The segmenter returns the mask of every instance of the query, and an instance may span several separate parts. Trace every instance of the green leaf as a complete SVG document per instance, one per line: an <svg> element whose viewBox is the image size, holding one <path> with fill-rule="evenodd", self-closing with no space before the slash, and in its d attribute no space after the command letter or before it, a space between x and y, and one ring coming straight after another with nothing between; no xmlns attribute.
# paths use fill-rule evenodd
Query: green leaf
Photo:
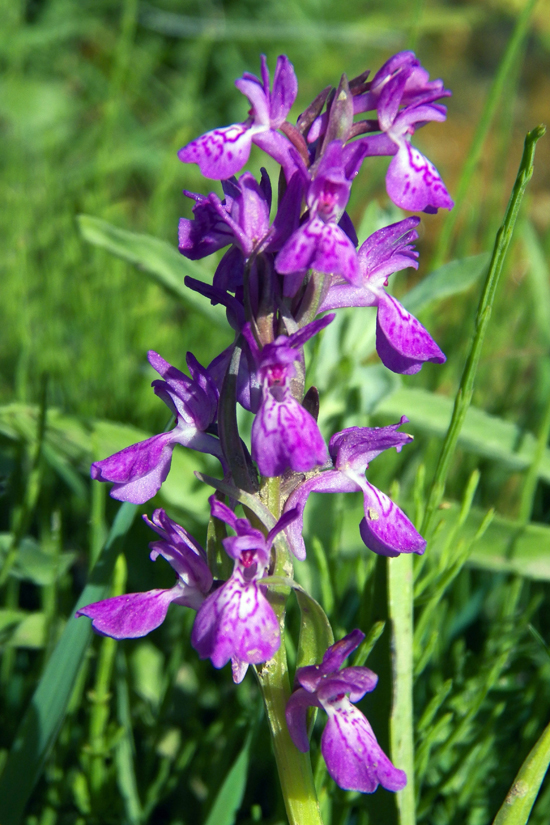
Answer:
<svg viewBox="0 0 550 825"><path fill-rule="evenodd" d="M120 507L101 555L92 572L90 579L79 599L60 639L47 664L41 679L18 729L4 770L0 779L0 822L4 825L18 825L32 790L41 773L43 765L57 738L76 679L92 636L91 624L88 620L75 617L74 613L79 607L106 598L109 594L111 573L120 550L121 542L131 526L137 509L135 505L126 502Z"/></svg>
<svg viewBox="0 0 550 825"><path fill-rule="evenodd" d="M43 551L37 541L31 537L26 537L21 542L17 550L17 554L12 573L16 578L32 582L40 586L48 585L54 582L69 569L76 557L76 553L63 553L55 557Z"/></svg>
<svg viewBox="0 0 550 825"><path fill-rule="evenodd" d="M164 657L159 649L147 639L134 646L130 658L130 668L132 675L132 681L133 689L155 708L158 704L162 696L163 682Z"/></svg>
<svg viewBox="0 0 550 825"><path fill-rule="evenodd" d="M301 613L300 629L296 663L297 668L320 663L328 647L334 643L333 631L326 615L321 606L302 588L294 587Z"/></svg>
<svg viewBox="0 0 550 825"><path fill-rule="evenodd" d="M27 614L18 625L8 641L8 647L19 648L40 649L44 647L46 643L46 624L47 618L45 614L41 612L36 612Z"/></svg>
<svg viewBox="0 0 550 825"><path fill-rule="evenodd" d="M493 825L524 825L528 822L530 813L550 763L550 725L548 725L539 739L528 755L520 769L513 783L507 796L494 820Z"/></svg>
<svg viewBox="0 0 550 825"><path fill-rule="evenodd" d="M209 319L226 330L227 322L224 308L220 305L213 306L207 299L185 286L184 281L186 275L204 282L211 282L211 274L202 266L183 257L169 244L161 240L145 234L140 234L121 229L103 220L87 215L79 215L78 222L81 234L87 242L105 249L115 255L135 265L152 276L154 280L193 309L199 311Z"/></svg>
<svg viewBox="0 0 550 825"><path fill-rule="evenodd" d="M408 311L416 315L432 303L465 292L478 281L489 262L489 253L482 254L452 261L442 266L427 276L400 300Z"/></svg>
<svg viewBox="0 0 550 825"><path fill-rule="evenodd" d="M483 529L487 521L487 513L480 508L472 508L460 529L455 533L454 544L458 548L459 544L472 545L467 560L467 565L490 571L511 573L535 580L550 581L550 527L542 524L532 523L525 526L499 515L493 517L487 527ZM455 531L457 523L460 518L461 504L446 502L445 507L437 511L437 520L439 526L430 546L432 556L438 557L444 551L448 534Z"/></svg>
<svg viewBox="0 0 550 825"><path fill-rule="evenodd" d="M48 412L47 426L43 450L44 458L78 495L81 488L87 496L87 488L74 470L79 470L89 477L90 463L97 458L112 455L128 446L150 438L152 434L129 425L101 420L87 421L64 414L52 407ZM170 473L159 494L161 502L184 510L197 517L206 516L208 509L207 501L208 491L194 480L192 471L208 466L208 456L177 446L173 454ZM13 440L22 440L32 445L35 439L38 407L20 404L0 405L0 433Z"/></svg>
<svg viewBox="0 0 550 825"><path fill-rule="evenodd" d="M213 804L207 819L204 825L233 825L242 802L245 790L248 771L250 746L253 738L254 728L249 731L242 750L226 776Z"/></svg>
<svg viewBox="0 0 550 825"><path fill-rule="evenodd" d="M458 446L473 453L499 461L514 471L528 469L533 459L537 443L534 434L523 432L518 426L471 406L467 412L458 440ZM404 413L410 421L406 428L432 435L444 436L447 431L453 410L453 400L445 396L418 389L411 389L403 387L382 401L376 408L376 413L398 420ZM539 477L550 482L550 450L546 449L539 468Z"/></svg>

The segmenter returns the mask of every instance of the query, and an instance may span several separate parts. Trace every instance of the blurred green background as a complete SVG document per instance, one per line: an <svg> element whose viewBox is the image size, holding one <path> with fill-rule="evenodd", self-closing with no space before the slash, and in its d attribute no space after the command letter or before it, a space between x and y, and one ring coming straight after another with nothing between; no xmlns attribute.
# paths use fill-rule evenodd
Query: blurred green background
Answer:
<svg viewBox="0 0 550 825"><path fill-rule="evenodd" d="M208 129L245 119L247 102L232 84L244 71L258 72L262 51L273 69L278 53L289 55L300 82L295 117L324 86L380 66L393 52L412 47L430 72L453 91L446 124L429 124L414 140L434 163L454 196L476 144L481 149L445 249L441 241L448 215L422 216L419 271L397 275L395 290L401 296L441 263L490 251L513 184L526 131L548 118L550 94L550 2L538 0L514 52L507 50L525 3L507 0L489 2L281 0L190 3L182 0L0 0L1 241L0 466L2 502L0 552L18 554L2 592L0 642L2 646L0 768L5 761L19 722L117 509L102 489L92 489L87 476L88 463L137 440L135 430L156 433L166 426L166 411L151 391L146 351L153 348L182 369L187 349L207 364L229 340L229 334L133 265L82 238L76 216L86 214L175 245L178 217L192 214L182 191L220 190L175 157L180 146ZM545 447L550 387L550 142L539 143L536 165L500 286L479 370L473 404L495 418L476 418L462 442L449 479L449 502L460 502L473 471L481 473L465 534L442 522L431 558L418 568L418 618L432 604L418 640L419 819L432 825L482 825L491 821L525 755L550 717L549 599L550 561L550 459L546 452L536 457L529 432ZM198 661L187 640L193 616L176 612L147 642L119 644L108 667L99 758L91 745L102 649L98 639L86 656L60 737L26 811L29 823L206 822L224 778L243 746L247 729L260 712L252 677L235 691L227 674ZM341 321L333 353L312 353L316 384L323 390L351 375L355 382L342 407L329 392L323 419L327 428L410 418L416 446L373 467L368 478L387 491L397 478L404 507L419 520L423 504L423 477L429 483L469 346L480 280L424 308L421 318L449 357L444 369L427 364L421 374L382 389L372 348L356 352L354 330ZM312 565L298 574L320 598L340 634L368 618L365 602L373 566L358 543L354 500L319 503L308 528L315 544ZM209 822L282 822L283 816L269 751L256 745L249 773L243 767L228 819ZM161 503L202 539L206 528L206 490L198 489L191 471L215 466L182 450ZM372 159L354 184L349 214L364 231L399 216L384 194L385 159ZM168 585L171 573L147 562L148 530L136 522L127 538L128 590ZM378 823L362 800L334 789L318 769L327 823ZM476 526L493 506L502 519L466 564ZM540 796L531 821L543 825L550 820L549 789ZM248 167L257 173L262 157L254 150ZM46 440L40 440L40 409L46 413ZM100 780L93 776L94 759L104 765ZM378 407L365 396L381 393Z"/></svg>

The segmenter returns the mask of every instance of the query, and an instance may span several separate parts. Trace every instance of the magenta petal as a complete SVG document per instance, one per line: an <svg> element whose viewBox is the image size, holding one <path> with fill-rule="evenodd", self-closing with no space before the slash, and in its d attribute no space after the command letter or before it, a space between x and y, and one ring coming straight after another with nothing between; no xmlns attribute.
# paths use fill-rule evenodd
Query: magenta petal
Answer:
<svg viewBox="0 0 550 825"><path fill-rule="evenodd" d="M270 113L272 126L277 129L285 120L295 100L298 90L298 85L293 66L286 55L282 55L278 57L273 82L273 89L271 95Z"/></svg>
<svg viewBox="0 0 550 825"><path fill-rule="evenodd" d="M447 191L435 166L416 149L407 142L399 144L399 149L397 154L390 163L386 177L386 184L388 194L395 204L401 208L413 211L435 211L439 208L453 209L454 204Z"/></svg>
<svg viewBox="0 0 550 825"><path fill-rule="evenodd" d="M234 656L231 660L232 674L234 683L239 684L243 681L249 667L249 664L240 660Z"/></svg>
<svg viewBox="0 0 550 825"><path fill-rule="evenodd" d="M280 633L277 619L271 606L256 583L244 583L238 573L234 573L228 582L209 596L199 610L192 630L191 641L201 658L210 658L216 668L222 668L231 658L236 657L242 662L255 664L267 661L274 655L280 644Z"/></svg>
<svg viewBox="0 0 550 825"><path fill-rule="evenodd" d="M282 274L292 274L307 270L314 259L317 247L319 244L324 225L320 219L314 219L307 222L297 229L285 244L277 256L275 263L276 270Z"/></svg>
<svg viewBox="0 0 550 825"><path fill-rule="evenodd" d="M380 296L377 316L376 331L376 341L377 351L384 365L394 372L402 374L414 374L420 370L425 361L442 364L447 360L444 354L420 322L413 316L393 297L384 292Z"/></svg>
<svg viewBox="0 0 550 825"><path fill-rule="evenodd" d="M310 706L320 706L315 696L300 688L294 691L288 700L285 713L287 726L292 740L296 747L303 753L309 751L309 740L307 730L307 711Z"/></svg>
<svg viewBox="0 0 550 825"><path fill-rule="evenodd" d="M91 469L91 477L97 480L115 482L109 494L118 500L141 504L152 498L158 491L169 473L173 447L173 433L163 433L126 448L110 457L92 464Z"/></svg>
<svg viewBox="0 0 550 825"><path fill-rule="evenodd" d="M178 152L178 156L181 161L187 163L197 163L202 173L206 177L217 180L224 180L234 175L244 166L248 159L254 130L247 122L213 130L190 142Z"/></svg>
<svg viewBox="0 0 550 825"><path fill-rule="evenodd" d="M177 585L169 590L156 589L148 592L127 594L97 602L84 607L77 611L76 616L86 616L92 619L92 626L94 630L102 635L111 637L115 639L138 638L143 637L158 627L164 621L169 605L181 595L181 588Z"/></svg>
<svg viewBox="0 0 550 825"><path fill-rule="evenodd" d="M388 790L397 791L405 787L407 779L404 772L395 768L378 744L371 727L365 716L346 699L342 699L337 705L326 705L329 718L322 736L321 747L329 774L341 788L365 793L373 793L380 784Z"/></svg>
<svg viewBox="0 0 550 825"><path fill-rule="evenodd" d="M340 275L348 282L356 285L359 280L359 271L356 251L351 241L344 231L336 224L328 223L324 227L318 249L312 265L313 268L319 271L336 275Z"/></svg>
<svg viewBox="0 0 550 825"><path fill-rule="evenodd" d="M262 476L273 477L280 475L290 468L296 472L306 472L324 464L328 459L327 447L314 419L289 392L283 391L281 400L274 396L282 391L279 386L264 390L264 398L253 424L251 436L252 457L257 463Z"/></svg>
<svg viewBox="0 0 550 825"><path fill-rule="evenodd" d="M426 547L426 542L400 508L387 496L367 482L363 490L364 496L364 509L365 515L360 524L360 533L365 545L375 553L386 556L395 557L402 553L414 552L421 555Z"/></svg>

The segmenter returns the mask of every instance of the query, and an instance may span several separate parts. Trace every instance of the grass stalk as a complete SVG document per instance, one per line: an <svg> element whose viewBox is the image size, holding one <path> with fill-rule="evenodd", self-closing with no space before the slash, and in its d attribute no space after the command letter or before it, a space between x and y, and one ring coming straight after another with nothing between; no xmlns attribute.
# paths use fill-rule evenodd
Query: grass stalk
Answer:
<svg viewBox="0 0 550 825"><path fill-rule="evenodd" d="M503 222L497 233L491 260L478 307L475 323L475 333L455 400L450 424L442 446L422 525L421 532L427 536L432 528L437 509L443 498L446 481L460 432L472 398L475 380L483 343L490 319L497 288L520 208L527 185L533 173L536 143L545 133L545 127L540 125L526 135L524 149L518 172Z"/></svg>

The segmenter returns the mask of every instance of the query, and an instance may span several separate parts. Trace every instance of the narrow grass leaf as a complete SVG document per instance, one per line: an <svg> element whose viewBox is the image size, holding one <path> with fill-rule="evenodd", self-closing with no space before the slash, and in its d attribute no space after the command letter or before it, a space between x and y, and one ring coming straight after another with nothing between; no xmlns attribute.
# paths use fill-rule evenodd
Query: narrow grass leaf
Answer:
<svg viewBox="0 0 550 825"><path fill-rule="evenodd" d="M522 227L522 238L529 258L530 266L527 280L532 296L532 308L539 333L545 346L550 348L550 269L545 254L534 227L530 221L526 220Z"/></svg>
<svg viewBox="0 0 550 825"><path fill-rule="evenodd" d="M390 720L391 758L395 765L407 773L407 786L397 794L398 820L401 825L415 825L414 741L413 696L413 562L411 554L401 554L397 559L388 559L388 591L392 636L393 699Z"/></svg>
<svg viewBox="0 0 550 825"><path fill-rule="evenodd" d="M443 498L446 480L462 426L472 398L476 373L484 339L490 319L496 291L519 211L527 185L533 173L536 144L546 131L545 126L538 126L527 134L521 161L503 223L497 233L491 261L480 300L476 317L476 330L455 400L450 426L444 441L431 489L421 532L427 534L432 526L436 509Z"/></svg>
<svg viewBox="0 0 550 825"><path fill-rule="evenodd" d="M294 588L301 613L300 631L296 663L297 668L320 663L327 648L335 642L331 626L323 609L307 592L300 588Z"/></svg>
<svg viewBox="0 0 550 825"><path fill-rule="evenodd" d="M203 267L183 257L168 243L148 235L136 233L121 229L103 220L87 215L79 215L78 221L81 234L87 242L105 249L117 256L135 265L152 276L154 280L194 310L198 310L210 320L226 330L227 324L225 311L221 305L212 306L207 299L185 286L184 279L186 275L202 281L209 279L209 275Z"/></svg>
<svg viewBox="0 0 550 825"><path fill-rule="evenodd" d="M487 413L475 407L471 407L467 410L462 428L459 432L457 446L475 454L496 460L511 470L518 471L524 470L531 466L537 447L537 438L531 433L523 431L513 423ZM376 413L392 419L406 413L410 421L408 427L413 433L417 432L443 437L447 433L453 412L453 400L445 396L420 389L403 387L385 399L376 407ZM545 449L538 467L538 474L540 478L550 482L550 449Z"/></svg>
<svg viewBox="0 0 550 825"><path fill-rule="evenodd" d="M253 736L254 728L249 732L242 750L227 775L217 795L204 825L234 825L235 820L244 796L248 771L250 748Z"/></svg>
<svg viewBox="0 0 550 825"><path fill-rule="evenodd" d="M18 825L32 790L39 777L46 759L56 741L79 670L92 637L91 625L87 620L77 619L73 613L81 606L106 598L109 593L111 575L124 537L130 528L137 509L135 505L126 502L119 509L103 551L91 574L89 583L84 588L64 631L44 671L43 675L17 731L7 763L0 779L0 822L4 825Z"/></svg>
<svg viewBox="0 0 550 825"><path fill-rule="evenodd" d="M478 281L489 262L489 253L484 253L474 256L452 261L440 267L428 275L416 286L404 295L401 301L409 312L417 314L434 302L465 292Z"/></svg>
<svg viewBox="0 0 550 825"><path fill-rule="evenodd" d="M493 825L526 825L529 819L530 813L543 780L550 764L550 724L549 724L525 760L518 773L503 804L494 820Z"/></svg>

